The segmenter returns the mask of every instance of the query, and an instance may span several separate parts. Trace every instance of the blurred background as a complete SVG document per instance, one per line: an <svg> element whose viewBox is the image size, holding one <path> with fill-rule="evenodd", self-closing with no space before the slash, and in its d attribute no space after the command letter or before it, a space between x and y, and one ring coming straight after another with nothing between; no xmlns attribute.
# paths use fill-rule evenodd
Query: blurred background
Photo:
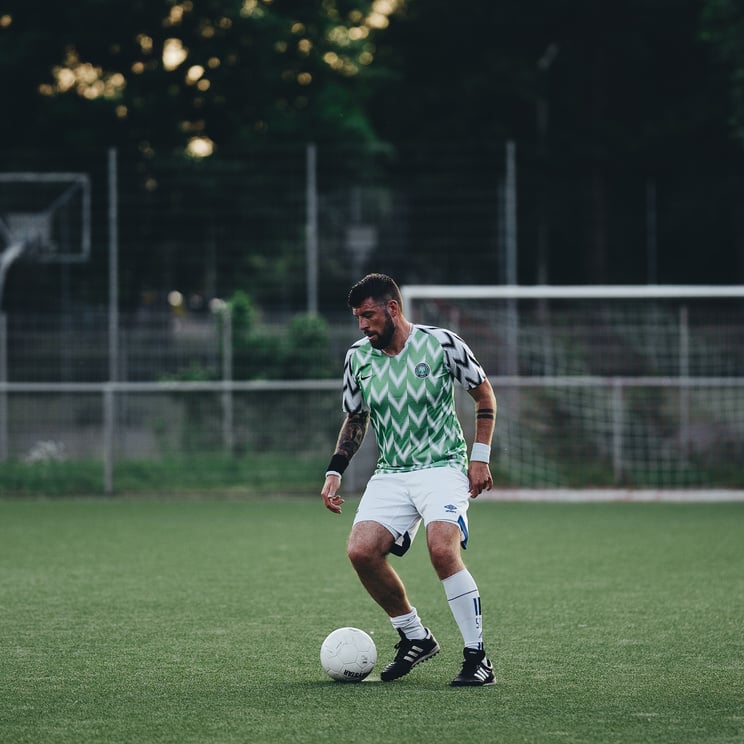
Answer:
<svg viewBox="0 0 744 744"><path fill-rule="evenodd" d="M80 0L72 5L13 0L0 5L0 71L3 83L0 161L0 491L10 493L213 489L314 491L340 424L340 375L345 349L359 335L344 301L350 285L366 271L385 271L403 286L479 285L485 295L476 301L453 297L417 301L408 309L414 320L448 325L464 335L494 378L501 404L494 463L499 484L513 486L742 486L738 463L744 453L742 296L684 297L637 296L523 300L489 296L486 288L517 285L604 287L614 285L730 287L744 283L744 10L735 0L634 0L609 6L586 0L480 0L461 7L438 0L302 1L280 0ZM347 482L360 485L375 460L367 446Z"/></svg>

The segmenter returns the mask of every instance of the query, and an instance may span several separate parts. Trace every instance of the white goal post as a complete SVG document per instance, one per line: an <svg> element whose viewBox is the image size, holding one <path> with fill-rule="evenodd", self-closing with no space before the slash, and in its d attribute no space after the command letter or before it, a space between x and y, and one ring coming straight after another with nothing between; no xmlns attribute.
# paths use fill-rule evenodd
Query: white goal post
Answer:
<svg viewBox="0 0 744 744"><path fill-rule="evenodd" d="M405 306L409 308L411 300L426 299L479 299L484 298L517 299L653 299L676 298L734 298L744 299L744 285L403 285L401 291Z"/></svg>
<svg viewBox="0 0 744 744"><path fill-rule="evenodd" d="M407 315L414 322L447 327L462 335L485 366L497 394L499 410L492 463L501 482L516 489L610 488L658 493L685 490L744 489L744 361L744 286L653 285L555 286L404 285L401 290Z"/></svg>

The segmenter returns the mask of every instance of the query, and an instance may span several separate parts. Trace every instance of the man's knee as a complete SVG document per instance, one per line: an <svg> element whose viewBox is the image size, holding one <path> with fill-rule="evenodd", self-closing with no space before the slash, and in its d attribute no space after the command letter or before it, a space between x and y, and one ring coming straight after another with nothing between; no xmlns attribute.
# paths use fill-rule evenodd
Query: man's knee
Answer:
<svg viewBox="0 0 744 744"><path fill-rule="evenodd" d="M431 563L440 578L445 578L455 573L464 567L462 560L460 546L460 532L457 526L450 523L438 522L430 524L427 530L427 542Z"/></svg>
<svg viewBox="0 0 744 744"><path fill-rule="evenodd" d="M351 563L356 568L366 565L370 562L371 555L367 546L354 542L350 541L347 546L347 556Z"/></svg>
<svg viewBox="0 0 744 744"><path fill-rule="evenodd" d="M385 559L390 549L393 539L388 530L378 524L369 522L362 522L354 526L347 544L347 555L353 566L358 569L374 565Z"/></svg>

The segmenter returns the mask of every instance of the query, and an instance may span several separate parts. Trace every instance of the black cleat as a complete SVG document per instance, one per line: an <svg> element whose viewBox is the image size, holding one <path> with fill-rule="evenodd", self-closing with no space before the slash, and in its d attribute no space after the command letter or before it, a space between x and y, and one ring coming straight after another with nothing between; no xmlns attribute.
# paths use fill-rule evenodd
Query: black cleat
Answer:
<svg viewBox="0 0 744 744"><path fill-rule="evenodd" d="M484 651L467 647L464 648L464 660L461 672L452 680L451 686L459 687L462 686L481 686L494 684L495 678L492 664L486 657Z"/></svg>
<svg viewBox="0 0 744 744"><path fill-rule="evenodd" d="M440 650L440 646L430 631L427 629L427 636L423 639L408 639L401 630L397 630L401 638L395 647L398 651L393 661L387 665L380 675L382 681L391 681L406 675L416 665L429 659L437 654Z"/></svg>

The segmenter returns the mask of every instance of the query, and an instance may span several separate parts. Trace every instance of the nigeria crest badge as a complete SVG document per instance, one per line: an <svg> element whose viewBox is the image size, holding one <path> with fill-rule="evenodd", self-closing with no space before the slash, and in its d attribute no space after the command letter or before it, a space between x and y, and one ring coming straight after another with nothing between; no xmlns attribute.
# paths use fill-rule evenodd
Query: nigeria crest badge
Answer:
<svg viewBox="0 0 744 744"><path fill-rule="evenodd" d="M426 378L431 372L429 365L425 362L419 362L415 367L414 372L417 378Z"/></svg>

